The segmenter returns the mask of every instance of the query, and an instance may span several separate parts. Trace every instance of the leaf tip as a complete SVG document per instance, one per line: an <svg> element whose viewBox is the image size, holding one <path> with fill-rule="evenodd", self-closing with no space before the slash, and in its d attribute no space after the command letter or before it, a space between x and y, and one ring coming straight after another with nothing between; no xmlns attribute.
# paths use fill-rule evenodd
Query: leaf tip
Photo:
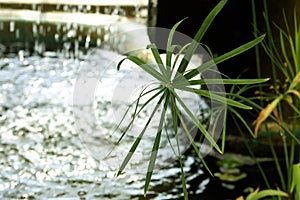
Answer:
<svg viewBox="0 0 300 200"><path fill-rule="evenodd" d="M261 123L257 121L259 120L255 120L253 123L254 126L255 124L254 133L254 138L257 138L259 134L260 125Z"/></svg>
<svg viewBox="0 0 300 200"><path fill-rule="evenodd" d="M245 109L248 110L252 110L254 108L250 106L246 106Z"/></svg>
<svg viewBox="0 0 300 200"><path fill-rule="evenodd" d="M119 177L117 176L121 175L122 171L118 171L115 176L115 177Z"/></svg>

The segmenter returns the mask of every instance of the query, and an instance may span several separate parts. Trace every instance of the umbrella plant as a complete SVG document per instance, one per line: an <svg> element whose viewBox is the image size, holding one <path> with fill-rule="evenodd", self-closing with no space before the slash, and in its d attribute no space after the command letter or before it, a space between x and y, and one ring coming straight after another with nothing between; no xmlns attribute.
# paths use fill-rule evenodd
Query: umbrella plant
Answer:
<svg viewBox="0 0 300 200"><path fill-rule="evenodd" d="M226 128L225 126L226 122L227 109L229 108L244 122L242 118L238 113L238 109L253 109L249 105L240 102L239 96L232 93L221 92L217 90L213 91L206 89L202 86L231 84L232 85L249 85L261 83L269 79L232 79L223 74L218 74L224 78L208 78L204 79L198 78L207 71L213 71L217 74L215 66L252 48L263 40L265 35L262 35L220 56L213 57L208 47L201 43L203 36L217 15L226 4L227 0L221 0L205 18L198 31L191 42L184 45L174 44L173 38L177 28L185 20L183 19L174 25L169 34L164 57L160 52L155 43L149 44L147 48L151 53L153 57L153 62L141 58L134 52L129 52L118 64L117 69L122 71L122 65L125 60L129 60L148 74L155 80L151 89L143 89L133 103L127 108L133 108L133 112L126 112L125 115L130 115L131 120L122 131L120 138L116 143L120 146L122 140L130 128L135 122L139 114L155 101L155 106L150 108L152 108L151 113L144 127L134 141L127 155L124 159L117 174L118 175L122 174L127 166L140 143L154 115L158 113L160 114L156 130L153 134L154 138L144 185L144 196L148 190L160 145L161 138L163 134L167 134L168 139L172 131L172 137L176 138L176 146L170 145L180 164L184 199L188 199L188 194L183 166L182 150L180 148L180 140L178 136L180 131L184 132L193 149L201 160L208 172L212 174L196 141L191 133L191 129L188 128L186 118L189 120L198 131L202 140L206 140L209 145L221 154L224 153ZM193 113L179 94L180 91L191 93L208 99L217 106L211 109L209 123L213 124L211 129L207 131L207 128L198 117ZM191 64L191 60L196 50L200 46L204 46L212 57L211 60L202 63L192 69L187 67ZM222 127L222 139L219 144L214 136L214 130L221 125ZM141 104L141 98L148 96L148 99ZM122 119L118 127L121 127Z"/></svg>

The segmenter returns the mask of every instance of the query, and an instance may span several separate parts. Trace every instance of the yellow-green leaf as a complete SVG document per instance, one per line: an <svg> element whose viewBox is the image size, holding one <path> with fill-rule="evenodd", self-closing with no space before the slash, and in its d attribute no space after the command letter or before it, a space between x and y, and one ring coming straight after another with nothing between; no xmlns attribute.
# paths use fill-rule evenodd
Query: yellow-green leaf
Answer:
<svg viewBox="0 0 300 200"><path fill-rule="evenodd" d="M255 125L254 134L256 138L258 136L258 132L261 125L270 115L272 112L276 107L283 97L281 94L280 96L275 99L270 103L263 109L260 112L257 118L254 122Z"/></svg>
<svg viewBox="0 0 300 200"><path fill-rule="evenodd" d="M295 190L294 192L295 196L294 195L295 199L300 199L300 163L297 164L293 165L293 171L292 186L292 190ZM294 191L290 191L292 192Z"/></svg>
<svg viewBox="0 0 300 200"><path fill-rule="evenodd" d="M300 92L296 90L290 90L289 93L292 93L298 97L300 101Z"/></svg>
<svg viewBox="0 0 300 200"><path fill-rule="evenodd" d="M278 190L271 189L267 189L259 191L258 187L256 190L249 194L246 198L246 200L258 200L266 198L264 197L273 196L277 196L288 197L288 194L285 192Z"/></svg>

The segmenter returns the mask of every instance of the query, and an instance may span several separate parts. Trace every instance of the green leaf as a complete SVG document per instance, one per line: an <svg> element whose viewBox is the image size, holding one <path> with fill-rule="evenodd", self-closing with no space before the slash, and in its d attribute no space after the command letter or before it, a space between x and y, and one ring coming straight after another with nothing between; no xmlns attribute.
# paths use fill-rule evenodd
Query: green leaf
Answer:
<svg viewBox="0 0 300 200"><path fill-rule="evenodd" d="M265 82L269 80L269 78L264 78L266 79L208 79L190 80L188 83L191 85L202 85L207 84L205 85L212 84L234 84L232 85L242 84L246 85L251 84L256 84Z"/></svg>
<svg viewBox="0 0 300 200"><path fill-rule="evenodd" d="M257 200L270 196L275 196L288 197L288 194L285 192L277 190L269 189L264 189L266 190L257 191L257 190L249 194L246 198L246 200Z"/></svg>
<svg viewBox="0 0 300 200"><path fill-rule="evenodd" d="M184 200L188 200L188 193L186 185L186 181L185 176L183 162L181 156L179 156L179 160L181 172L181 179L183 190L184 196Z"/></svg>
<svg viewBox="0 0 300 200"><path fill-rule="evenodd" d="M192 93L202 95L202 96L210 98L213 101L219 102L225 104L223 105L228 105L236 107L243 109L252 109L252 107L251 107L239 102L214 93L206 90L197 89L184 86L179 86L181 87L175 86L174 87L174 88L185 91L192 92Z"/></svg>
<svg viewBox="0 0 300 200"><path fill-rule="evenodd" d="M286 63L287 63L288 70L283 66L278 68L284 73L284 74L287 79L288 79L290 83L293 76L294 78L296 71L295 73L291 63L289 57L288 59L288 54L287 54L284 40L283 35L283 30L280 29L280 42L281 46L282 54ZM290 72L290 76L289 74Z"/></svg>
<svg viewBox="0 0 300 200"><path fill-rule="evenodd" d="M156 90L160 88L161 87L155 88L145 93L143 93L143 91L147 88L145 87L144 89L140 94L135 104L136 104L134 112L132 115L131 121L130 121L125 129L122 133L119 139L116 143L117 146L121 141L123 137L124 137L126 133L134 122L135 119L138 114L153 100L161 93L163 92L163 89L162 89L156 93L151 96L142 106L139 110L138 112L137 109L139 102L140 98L145 94L150 94L148 93ZM123 116L120 122L117 126L114 132L120 127L125 117L128 113L129 110L132 105L130 105Z"/></svg>
<svg viewBox="0 0 300 200"><path fill-rule="evenodd" d="M259 43L264 39L265 35L265 34L245 44L222 55L199 66L199 67L192 70L184 76L187 80L189 80L200 73L222 62L238 55L248 50L253 47Z"/></svg>
<svg viewBox="0 0 300 200"><path fill-rule="evenodd" d="M292 190L290 191L291 193L294 192L294 199L300 199L300 163L296 164L293 165L292 178Z"/></svg>
<svg viewBox="0 0 300 200"><path fill-rule="evenodd" d="M300 83L300 70L295 77L294 77L292 82L289 88L289 90L291 90L297 88L297 87Z"/></svg>
<svg viewBox="0 0 300 200"><path fill-rule="evenodd" d="M145 125L145 126L131 147L128 153L122 163L118 171L117 176L119 176L123 171L132 157L141 140L151 121L154 115L155 114L164 98L164 96L162 96L159 101L158 101L149 118Z"/></svg>
<svg viewBox="0 0 300 200"><path fill-rule="evenodd" d="M172 48L172 43L174 34L177 28L187 17L183 19L176 23L172 28L168 37L167 45L166 50L166 64L167 68L170 67L171 67L172 53L173 55L174 48Z"/></svg>
<svg viewBox="0 0 300 200"><path fill-rule="evenodd" d="M170 96L171 102L171 107L172 119L173 127L175 135L177 145L178 155L178 159L180 164L181 172L181 179L183 190L184 196L184 200L188 200L188 194L186 185L185 174L183 168L183 164L180 147L180 141L178 135L178 115L180 115L180 112L178 112L178 108L176 104L176 101L174 95L171 94ZM175 154L176 156L175 150L173 150ZM172 147L171 143L170 144Z"/></svg>
<svg viewBox="0 0 300 200"><path fill-rule="evenodd" d="M178 140L178 120L177 113L178 109L176 109L177 107L174 95L170 95L171 102L171 106L172 122L173 128L176 139ZM180 158L181 152L179 148L179 144L178 145L178 155ZM179 143L179 140L178 142Z"/></svg>
<svg viewBox="0 0 300 200"><path fill-rule="evenodd" d="M178 112L178 107L175 107L177 115L177 117L178 117L183 128L189 140L190 140L191 144L194 149L196 153L200 159L202 163L205 168L209 173L212 177L213 175L204 159L200 152L198 147L195 142L194 139L191 134L185 123L185 122L180 112L179 110ZM204 133L201 131L207 132L203 126L200 129L201 132Z"/></svg>
<svg viewBox="0 0 300 200"><path fill-rule="evenodd" d="M176 99L183 108L188 115L192 121L198 128L201 132L208 140L213 147L219 152L222 153L221 149L219 147L214 139L207 131L197 118L189 109L179 96L177 95L175 91L172 91L172 93L175 97ZM191 140L191 136L189 135L188 136Z"/></svg>
<svg viewBox="0 0 300 200"><path fill-rule="evenodd" d="M127 59L131 61L141 68L156 79L162 82L166 79L158 72L154 69L154 67L149 64L145 63L146 62L136 56L132 55L128 55L118 63L117 68L119 70L122 63Z"/></svg>
<svg viewBox="0 0 300 200"><path fill-rule="evenodd" d="M200 27L195 36L191 45L188 49L183 59L182 60L178 69L178 73L183 73L186 69L191 58L199 44L202 38L213 21L217 15L222 9L226 3L228 1L226 0L221 0L211 11L207 16Z"/></svg>
<svg viewBox="0 0 300 200"><path fill-rule="evenodd" d="M254 137L255 137L254 133L253 133L252 129L249 125L249 123L245 121L244 117L241 116L239 112L236 111L236 110L229 107L230 112L236 116L242 123L246 128L249 133Z"/></svg>
<svg viewBox="0 0 300 200"><path fill-rule="evenodd" d="M166 91L163 96L164 100L165 99L164 105L160 118L160 120L156 135L152 150L146 176L144 188L144 195L145 197L149 186L154 168L155 163L159 147L160 143L161 135L163 129L163 125L166 113L167 108L169 103L169 93L170 92Z"/></svg>
<svg viewBox="0 0 300 200"><path fill-rule="evenodd" d="M171 75L170 73L168 74L166 69L165 68L162 60L160 56L160 54L155 44L151 44L146 48L150 48L156 62L161 72L161 73L165 79L165 81L169 80Z"/></svg>
<svg viewBox="0 0 300 200"><path fill-rule="evenodd" d="M221 148L222 152L225 152L226 134L227 132L227 125L226 120L227 122L228 109L225 109L224 112L224 116L223 127L222 134L222 138L221 142L222 140Z"/></svg>
<svg viewBox="0 0 300 200"><path fill-rule="evenodd" d="M173 63L172 68L174 70L178 60L186 50L191 44L192 43L189 43L185 45L181 48L176 56L176 57Z"/></svg>
<svg viewBox="0 0 300 200"><path fill-rule="evenodd" d="M200 152L198 147L195 142L194 139L191 134L189 130L186 125L182 115L181 116L181 112L178 110L178 106L174 106L174 112L176 113L179 120L189 140L190 140L191 144L194 149L196 153L200 159L203 165L210 174L212 177L213 175L205 161ZM172 104L175 105L176 105L176 99L177 97L173 96L176 98L171 98ZM174 93L171 93L171 97L172 95ZM206 131L205 128L204 131ZM179 142L178 143L179 145Z"/></svg>

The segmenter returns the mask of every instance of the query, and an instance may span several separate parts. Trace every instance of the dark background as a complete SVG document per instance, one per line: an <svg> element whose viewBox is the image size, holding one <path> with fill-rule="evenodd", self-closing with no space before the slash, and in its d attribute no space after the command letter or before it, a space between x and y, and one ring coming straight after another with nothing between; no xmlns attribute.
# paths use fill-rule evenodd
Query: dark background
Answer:
<svg viewBox="0 0 300 200"><path fill-rule="evenodd" d="M253 33L251 0L229 0L212 23L202 40L202 42L210 48L214 54L220 55L229 51L253 39L254 39ZM186 17L189 17L181 23L177 30L178 31L189 36L189 37L193 38L200 27L204 19L220 0L187 0L183 1L175 0L174 1L158 0L156 26L171 29L174 24ZM242 76L251 77L255 77L256 73L255 59L254 54L254 48L218 65L220 71L233 78L241 74L245 70L250 68L253 69Z"/></svg>
<svg viewBox="0 0 300 200"><path fill-rule="evenodd" d="M216 17L205 34L201 42L205 44L211 49L213 54L221 55L230 51L254 39L253 28L253 20L251 0L228 0L223 8ZM205 18L209 13L219 2L219 0L187 0L183 1L175 0L174 1L158 0L156 26L171 29L174 24L186 17L189 17L181 23L176 30L192 38L193 38L200 27ZM242 78L256 78L257 74L254 48L253 48L239 55L221 63L218 66L219 71L232 78L236 78L239 76ZM240 110L240 113L251 125L257 116L250 116L248 111ZM253 97L255 92L257 89L252 89L243 94L245 96ZM261 3L256 5L256 13L262 13L262 1L259 2ZM229 127L235 127L234 123L230 116L228 116L227 125ZM262 27L263 23L263 18L258 16L259 26ZM229 84L225 86L226 91L229 91L231 87ZM160 38L152 38L153 41L157 41Z"/></svg>

